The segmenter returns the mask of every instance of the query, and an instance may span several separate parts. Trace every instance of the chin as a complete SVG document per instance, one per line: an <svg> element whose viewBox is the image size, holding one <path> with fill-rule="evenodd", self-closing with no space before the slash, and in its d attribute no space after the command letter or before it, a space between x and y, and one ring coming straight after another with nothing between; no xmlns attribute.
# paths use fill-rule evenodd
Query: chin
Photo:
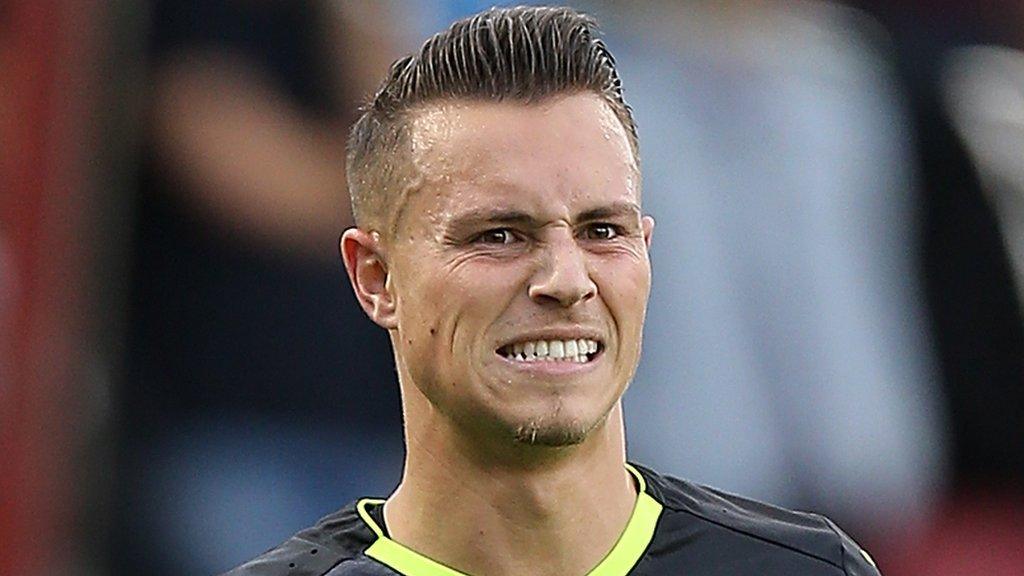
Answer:
<svg viewBox="0 0 1024 576"><path fill-rule="evenodd" d="M516 443L533 446L554 447L566 447L580 444L587 438L589 430L582 426L542 426L531 423L517 427L515 431L514 439Z"/></svg>
<svg viewBox="0 0 1024 576"><path fill-rule="evenodd" d="M533 418L523 421L512 427L514 441L519 444L547 447L566 447L581 444L598 428L606 421L607 415L584 417L569 417L564 411L559 409L546 417Z"/></svg>

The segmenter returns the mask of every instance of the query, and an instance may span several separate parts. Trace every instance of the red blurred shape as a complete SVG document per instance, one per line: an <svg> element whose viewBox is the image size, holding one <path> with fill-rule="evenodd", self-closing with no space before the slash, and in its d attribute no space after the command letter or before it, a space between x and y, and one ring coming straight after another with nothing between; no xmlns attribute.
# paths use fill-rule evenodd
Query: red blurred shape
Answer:
<svg viewBox="0 0 1024 576"><path fill-rule="evenodd" d="M75 478L71 477L73 409L67 401L76 382L73 368L81 323L80 309L83 280L81 225L86 220L83 209L87 180L83 175L88 162L86 141L91 95L86 81L96 54L93 30L96 6L89 3L52 0L14 0L0 4L0 241L5 247L5 287L14 289L0 311L0 574L21 576L44 572L58 558L68 554L71 498Z"/></svg>
<svg viewBox="0 0 1024 576"><path fill-rule="evenodd" d="M989 489L962 493L948 501L922 536L911 541L897 539L889 543L889 551L881 566L885 573L897 576L1021 576L1024 572L1024 494L1017 490Z"/></svg>

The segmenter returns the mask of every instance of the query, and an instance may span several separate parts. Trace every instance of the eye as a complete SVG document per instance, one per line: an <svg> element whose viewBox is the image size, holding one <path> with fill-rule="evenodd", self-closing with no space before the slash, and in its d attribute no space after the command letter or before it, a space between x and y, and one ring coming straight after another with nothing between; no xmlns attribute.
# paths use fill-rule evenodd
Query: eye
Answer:
<svg viewBox="0 0 1024 576"><path fill-rule="evenodd" d="M475 239L476 242L487 244L510 244L517 241L518 239L512 230L508 228L499 228L497 229L488 230L478 235Z"/></svg>
<svg viewBox="0 0 1024 576"><path fill-rule="evenodd" d="M615 238L620 235L619 227L608 223L595 223L587 226L582 234L585 239L598 240L607 240Z"/></svg>

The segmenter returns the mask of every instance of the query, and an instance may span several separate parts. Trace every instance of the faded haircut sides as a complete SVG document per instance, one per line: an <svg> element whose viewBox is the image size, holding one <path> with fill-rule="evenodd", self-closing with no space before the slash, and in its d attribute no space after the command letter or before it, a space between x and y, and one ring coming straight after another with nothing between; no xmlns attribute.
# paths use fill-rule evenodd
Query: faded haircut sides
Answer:
<svg viewBox="0 0 1024 576"><path fill-rule="evenodd" d="M362 228L383 231L411 164L410 131L416 112L428 105L448 101L509 101L532 103L558 95L589 92L599 95L609 106L625 129L635 161L639 165L637 132L630 107L624 101L614 58L597 34L597 23L590 17L565 7L494 8L454 22L448 29L429 38L417 52L396 61L373 98L362 109L362 114L352 128L348 143L347 176L355 223Z"/></svg>

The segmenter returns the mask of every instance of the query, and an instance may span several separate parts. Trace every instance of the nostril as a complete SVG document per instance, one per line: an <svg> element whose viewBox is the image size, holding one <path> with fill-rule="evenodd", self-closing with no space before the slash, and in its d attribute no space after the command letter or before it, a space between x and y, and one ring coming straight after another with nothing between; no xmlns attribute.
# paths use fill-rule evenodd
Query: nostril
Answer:
<svg viewBox="0 0 1024 576"><path fill-rule="evenodd" d="M583 301L587 301L593 299L596 295L596 288L593 288L585 292L581 300Z"/></svg>
<svg viewBox="0 0 1024 576"><path fill-rule="evenodd" d="M597 292L595 287L592 285L582 290L562 289L564 290L551 289L541 286L530 288L529 295L533 300L539 303L551 303L566 307L589 301L596 297Z"/></svg>

